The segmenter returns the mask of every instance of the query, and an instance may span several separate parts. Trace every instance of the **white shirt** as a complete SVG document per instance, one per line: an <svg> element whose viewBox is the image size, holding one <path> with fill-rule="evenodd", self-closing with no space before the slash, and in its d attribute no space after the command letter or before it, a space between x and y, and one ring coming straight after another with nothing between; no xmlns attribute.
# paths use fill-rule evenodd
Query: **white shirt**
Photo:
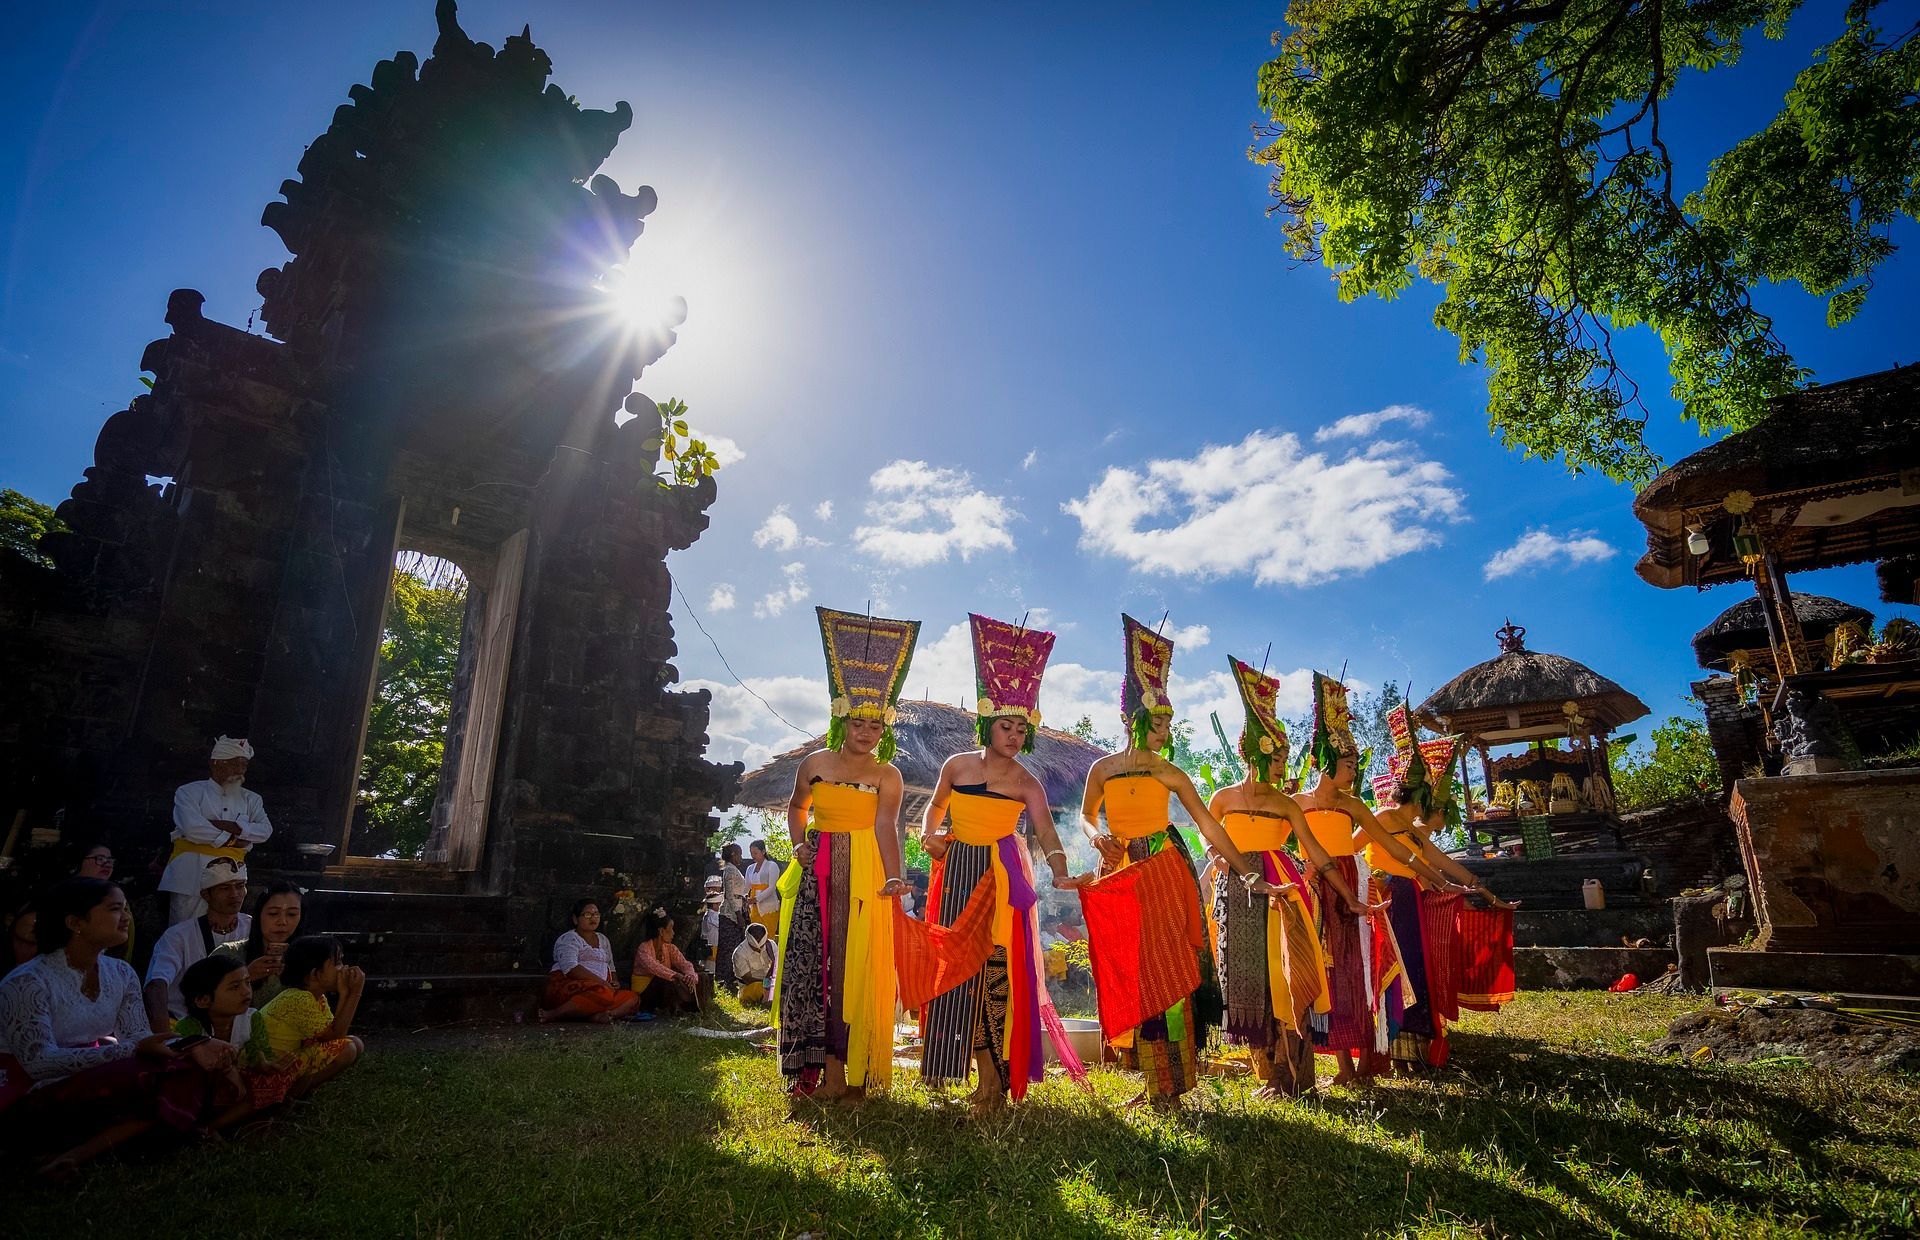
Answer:
<svg viewBox="0 0 1920 1240"><path fill-rule="evenodd" d="M16 1059L38 1088L87 1069L131 1056L140 1041L153 1033L143 1006L138 975L128 963L103 954L97 958L98 996L89 1000L83 991L84 975L69 965L64 950L35 957L0 980L0 1049Z"/></svg>
<svg viewBox="0 0 1920 1240"><path fill-rule="evenodd" d="M175 791L172 839L213 846L225 846L235 842L212 823L215 819L234 822L241 828L237 846L245 850L271 837L272 829L260 797L240 784L231 789L209 778L184 785ZM199 894L201 876L212 858L200 853L183 852L171 858L158 885L158 890L178 894Z"/></svg>
<svg viewBox="0 0 1920 1240"><path fill-rule="evenodd" d="M584 967L603 981L612 982L614 977L613 959L609 941L606 936L596 933L596 941L590 945L577 931L569 930L557 937L553 952L553 971L566 974L576 967Z"/></svg>
<svg viewBox="0 0 1920 1240"><path fill-rule="evenodd" d="M731 962L735 979L746 982L765 982L771 978L777 962L777 949L770 938L762 947L756 949L750 937L734 949Z"/></svg>
<svg viewBox="0 0 1920 1240"><path fill-rule="evenodd" d="M180 1020L187 1014L180 981L188 967L208 955L201 931L199 917L172 924L156 941L146 979L147 983L165 982L168 988L167 1009L171 1019ZM247 913L236 914L235 928L225 933L213 932L215 949L231 944L244 944L250 933L251 919Z"/></svg>
<svg viewBox="0 0 1920 1240"><path fill-rule="evenodd" d="M709 909L702 914L702 940L710 949L718 945L718 926L719 914L717 910Z"/></svg>
<svg viewBox="0 0 1920 1240"><path fill-rule="evenodd" d="M755 911L762 916L777 912L781 904L777 884L781 876L781 867L771 859L749 864L744 873L750 888L754 885L763 885L763 889L754 895Z"/></svg>

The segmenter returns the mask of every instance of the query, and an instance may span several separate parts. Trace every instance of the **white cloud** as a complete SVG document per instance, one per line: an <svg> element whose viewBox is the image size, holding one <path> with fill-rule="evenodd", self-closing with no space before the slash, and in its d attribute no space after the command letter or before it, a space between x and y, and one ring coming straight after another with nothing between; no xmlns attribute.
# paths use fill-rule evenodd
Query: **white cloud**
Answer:
<svg viewBox="0 0 1920 1240"><path fill-rule="evenodd" d="M1317 443L1339 438L1368 438L1384 426L1397 421L1416 428L1424 426L1430 421L1430 413L1418 407L1407 405L1392 405L1377 411L1346 416L1316 430L1313 437Z"/></svg>
<svg viewBox="0 0 1920 1240"><path fill-rule="evenodd" d="M719 583L712 588L708 601L708 611L713 612L723 612L733 610L737 601L734 587L728 583Z"/></svg>
<svg viewBox="0 0 1920 1240"><path fill-rule="evenodd" d="M775 507L754 533L753 540L755 546L781 551L791 550L801 546L816 546L823 545L820 540L804 534L789 514L787 505L782 504Z"/></svg>
<svg viewBox="0 0 1920 1240"><path fill-rule="evenodd" d="M1037 448L1028 451L1023 458L1020 466L1022 470L1030 470L1037 460L1038 454Z"/></svg>
<svg viewBox="0 0 1920 1240"><path fill-rule="evenodd" d="M1174 643L1177 651L1191 652L1205 647L1210 642L1210 628L1202 623L1175 628L1169 636Z"/></svg>
<svg viewBox="0 0 1920 1240"><path fill-rule="evenodd" d="M834 505L831 500L823 500L815 507L814 512L817 519L823 522L832 520Z"/></svg>
<svg viewBox="0 0 1920 1240"><path fill-rule="evenodd" d="M965 562L976 553L995 549L1012 550L1015 545L1006 527L1019 515L1005 498L974 488L970 475L962 471L933 467L922 461L897 460L875 471L868 484L875 497L866 505L866 522L855 531L854 540L862 552L888 564L911 568L945 561L956 554Z"/></svg>
<svg viewBox="0 0 1920 1240"><path fill-rule="evenodd" d="M828 699L824 677L749 677L743 686L704 679L688 680L678 687L685 689L707 689L714 695L710 708L708 759L717 762L742 761L750 769L826 730ZM775 718L773 710L807 732L804 737Z"/></svg>
<svg viewBox="0 0 1920 1240"><path fill-rule="evenodd" d="M1304 585L1323 578L1362 572L1440 541L1437 525L1463 519L1462 496L1441 463L1419 457L1407 443L1376 442L1336 460L1324 452L1306 451L1294 434L1255 431L1237 444L1206 446L1191 458L1153 459L1140 468L1110 467L1085 495L1062 506L1082 524L1080 547L1121 558L1146 571L1208 579L1246 574L1259 584Z"/></svg>
<svg viewBox="0 0 1920 1240"><path fill-rule="evenodd" d="M746 454L736 441L730 437L702 431L697 428L692 428L689 438L702 440L715 457L719 467L723 468L745 459Z"/></svg>
<svg viewBox="0 0 1920 1240"><path fill-rule="evenodd" d="M756 602L754 611L757 618L770 618L780 615L791 606L804 601L808 596L809 590L804 563L794 562L782 567L783 581Z"/></svg>
<svg viewBox="0 0 1920 1240"><path fill-rule="evenodd" d="M1592 531L1573 530L1559 537L1544 529L1532 529L1523 534L1513 545L1496 553L1483 566L1485 579L1491 581L1521 573L1534 571L1558 562L1567 567L1606 560L1617 554L1617 549L1602 540Z"/></svg>

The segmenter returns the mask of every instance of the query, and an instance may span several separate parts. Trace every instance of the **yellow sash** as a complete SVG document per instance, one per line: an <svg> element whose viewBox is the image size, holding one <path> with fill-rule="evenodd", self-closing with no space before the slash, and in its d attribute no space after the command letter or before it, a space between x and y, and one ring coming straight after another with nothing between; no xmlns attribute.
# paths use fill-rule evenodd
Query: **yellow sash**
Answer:
<svg viewBox="0 0 1920 1240"><path fill-rule="evenodd" d="M170 859L186 854L192 854L215 858L227 858L238 864L244 862L246 855L245 846L231 845L224 846L205 844L183 838L174 839Z"/></svg>

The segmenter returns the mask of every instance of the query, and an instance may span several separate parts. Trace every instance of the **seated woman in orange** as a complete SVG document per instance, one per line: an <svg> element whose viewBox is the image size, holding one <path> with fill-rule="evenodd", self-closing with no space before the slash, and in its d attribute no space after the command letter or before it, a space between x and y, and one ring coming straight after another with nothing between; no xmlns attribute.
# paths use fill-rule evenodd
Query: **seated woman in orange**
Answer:
<svg viewBox="0 0 1920 1240"><path fill-rule="evenodd" d="M538 1014L539 1021L588 1020L603 1024L630 1017L640 1006L640 996L631 989L618 988L610 939L600 932L601 915L597 901L587 897L574 903L571 916L573 928L560 934L554 943L552 968L548 976Z"/></svg>
<svg viewBox="0 0 1920 1240"><path fill-rule="evenodd" d="M1171 819L1170 802L1176 797L1212 847L1225 860L1234 882L1255 895L1276 892L1203 804L1189 777L1164 756L1171 745L1173 709L1165 693L1174 643L1123 614L1126 651L1121 710L1129 741L1125 749L1097 760L1088 772L1082 810L1088 835L1102 858L1101 879L1082 888L1098 979L1124 953L1139 946L1109 939L1107 927L1116 923L1098 912L1110 894L1101 884L1169 850L1185 865L1178 907L1140 907L1133 923L1190 915L1196 953L1205 953L1193 859ZM1144 1016L1137 1026L1114 1039L1117 1046L1132 1045L1146 1088L1129 1106L1146 1102L1161 1110L1177 1110L1180 1097L1198 1082L1198 1050L1206 1034L1189 993L1166 1006L1146 996L1155 972L1197 977L1186 961L1142 960L1132 976L1112 980L1129 981L1127 999L1140 994ZM1103 986L1098 993L1104 1014L1112 1011L1119 999ZM1103 1027L1111 1031L1120 1022L1103 1014Z"/></svg>
<svg viewBox="0 0 1920 1240"><path fill-rule="evenodd" d="M1336 1086L1373 1074L1375 1053L1385 1053L1406 998L1403 972L1382 912L1358 919L1332 904L1334 876L1364 901L1383 900L1385 883L1371 877L1372 866L1361 853L1362 843L1376 848L1372 856L1389 858L1436 890L1450 893L1458 887L1394 837L1352 790L1358 767L1358 747L1352 736L1344 683L1314 673L1315 716L1312 758L1321 775L1312 787L1296 797L1311 833L1330 860L1319 865L1323 949L1327 960L1330 1012L1314 1021L1316 1050L1337 1057Z"/></svg>
<svg viewBox="0 0 1920 1240"><path fill-rule="evenodd" d="M1260 1088L1254 1096L1269 1099L1311 1093L1316 1085L1310 1015L1328 1012L1326 970L1316 927L1318 910L1313 891L1285 846L1290 837L1298 841L1315 873L1325 873L1346 914L1357 917L1367 913L1310 830L1299 806L1272 781L1287 770L1288 737L1275 712L1279 681L1230 656L1229 662L1246 714L1237 749L1247 766L1244 780L1217 792L1208 806L1237 847L1262 868L1268 883L1285 890L1279 897L1255 898L1224 872L1215 879L1211 892L1216 967L1224 1002L1224 1033L1228 1041L1246 1046Z"/></svg>
<svg viewBox="0 0 1920 1240"><path fill-rule="evenodd" d="M991 885L995 904L991 950L979 971L927 1002L924 1015L922 1075L927 1084L966 1080L970 1059L979 1077L970 1101L977 1114L999 1109L1009 1091L1017 1101L1044 1075L1043 1031L1053 1036L1062 1064L1079 1064L1049 998L1039 940L1036 885L1027 847L1017 828L1023 816L1041 846L1056 888L1075 887L1083 880L1070 877L1044 788L1016 757L1033 749L1039 724L1038 691L1055 635L971 614L978 701L976 731L983 748L954 755L945 762L922 823L922 839L934 864L927 914L941 925L952 927L982 885Z"/></svg>
<svg viewBox="0 0 1920 1240"><path fill-rule="evenodd" d="M787 813L795 859L780 879L782 959L776 997L781 1067L796 1096L859 1100L868 1088L890 1083L897 984L894 962L895 901L909 889L901 876L901 776L893 764L895 707L919 628L918 622L878 618L820 608L818 612L832 697L828 747L804 758L797 771Z"/></svg>

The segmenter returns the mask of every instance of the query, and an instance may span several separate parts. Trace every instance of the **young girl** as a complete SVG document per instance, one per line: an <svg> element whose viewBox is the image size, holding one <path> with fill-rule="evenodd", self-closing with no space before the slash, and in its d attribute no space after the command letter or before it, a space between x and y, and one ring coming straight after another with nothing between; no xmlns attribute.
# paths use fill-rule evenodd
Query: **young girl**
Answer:
<svg viewBox="0 0 1920 1240"><path fill-rule="evenodd" d="M247 969L233 953L217 952L191 965L182 977L181 988L190 1015L175 1023L174 1032L181 1037L206 1037L225 1043L234 1049L234 1070L229 1079L231 1089L221 1091L223 1102L232 1099L210 1124L214 1128L227 1127L260 1109L283 1102L295 1076L291 1059L275 1059L265 1022L253 1005Z"/></svg>
<svg viewBox="0 0 1920 1240"><path fill-rule="evenodd" d="M287 946L301 930L303 925L302 897L298 887L280 880L272 884L258 897L252 911L252 924L243 950L248 979L252 984L255 1007L263 1007L282 991L280 977Z"/></svg>
<svg viewBox="0 0 1920 1240"><path fill-rule="evenodd" d="M287 947L281 977L284 990L259 1012L267 1028L270 1047L275 1058L291 1056L296 1078L288 1090L288 1097L298 1098L351 1066L365 1050L361 1039L347 1032L365 986L364 969L343 965L339 941L326 936L311 935L297 938ZM336 993L340 1001L337 1011L325 996Z"/></svg>

